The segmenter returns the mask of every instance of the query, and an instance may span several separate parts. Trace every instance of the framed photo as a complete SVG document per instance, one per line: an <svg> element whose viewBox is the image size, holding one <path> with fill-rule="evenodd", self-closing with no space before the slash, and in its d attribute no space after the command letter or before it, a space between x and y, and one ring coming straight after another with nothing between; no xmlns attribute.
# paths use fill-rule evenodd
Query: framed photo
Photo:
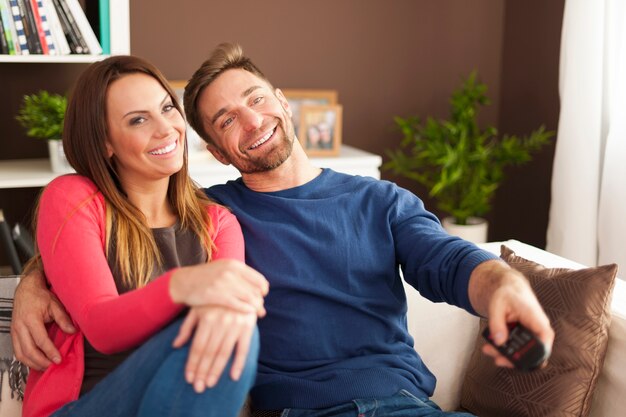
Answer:
<svg viewBox="0 0 626 417"><path fill-rule="evenodd" d="M289 104L292 111L292 119L294 126L294 131L299 133L299 126L301 118L301 107L305 105L332 105L337 104L338 95L336 90L295 89L281 89Z"/></svg>
<svg viewBox="0 0 626 417"><path fill-rule="evenodd" d="M194 131L188 123L187 126L186 132L187 136L188 150L189 157L200 154L205 156L211 154L206 149L206 144L203 139L199 136L195 130ZM181 80L170 80L169 83L176 94L180 104L183 108L183 101L184 89L187 84L187 81Z"/></svg>
<svg viewBox="0 0 626 417"><path fill-rule="evenodd" d="M300 120L298 134L298 138L307 154L311 156L336 156L339 154L341 142L342 112L342 105L332 104L334 105L303 105L300 109Z"/></svg>

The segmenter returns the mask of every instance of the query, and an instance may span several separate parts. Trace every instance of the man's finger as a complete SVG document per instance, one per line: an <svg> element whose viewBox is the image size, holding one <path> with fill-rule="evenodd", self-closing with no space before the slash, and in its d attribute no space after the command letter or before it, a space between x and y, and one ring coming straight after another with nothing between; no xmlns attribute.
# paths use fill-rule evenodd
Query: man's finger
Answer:
<svg viewBox="0 0 626 417"><path fill-rule="evenodd" d="M76 330L69 316L66 311L63 307L59 302L53 302L50 306L50 314L55 323L60 327L63 332L72 334L76 332Z"/></svg>
<svg viewBox="0 0 626 417"><path fill-rule="evenodd" d="M18 339L17 343L14 344L14 351L17 359L25 365L39 371L43 371L52 363L36 345L30 334L26 328L21 329L15 329L13 340Z"/></svg>

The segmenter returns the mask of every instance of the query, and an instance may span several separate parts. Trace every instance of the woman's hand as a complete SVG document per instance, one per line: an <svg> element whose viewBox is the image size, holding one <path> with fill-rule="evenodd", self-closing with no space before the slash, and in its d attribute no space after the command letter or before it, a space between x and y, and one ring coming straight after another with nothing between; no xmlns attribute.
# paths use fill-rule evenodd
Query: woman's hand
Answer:
<svg viewBox="0 0 626 417"><path fill-rule="evenodd" d="M170 282L170 294L174 302L181 303L191 306L222 306L245 313L254 313L259 317L263 317L265 313L263 297L268 294L269 284L263 275L238 260L221 259L204 264L180 268L173 273Z"/></svg>
<svg viewBox="0 0 626 417"><path fill-rule="evenodd" d="M207 387L211 388L217 384L229 359L233 355L230 375L233 380L238 380L243 370L249 350L251 340L256 324L257 314L237 311L228 308L215 306L196 306L191 308L180 329L179 333L173 342L173 347L181 347L193 336L185 371L185 378L188 383L192 383L196 392L201 393Z"/></svg>

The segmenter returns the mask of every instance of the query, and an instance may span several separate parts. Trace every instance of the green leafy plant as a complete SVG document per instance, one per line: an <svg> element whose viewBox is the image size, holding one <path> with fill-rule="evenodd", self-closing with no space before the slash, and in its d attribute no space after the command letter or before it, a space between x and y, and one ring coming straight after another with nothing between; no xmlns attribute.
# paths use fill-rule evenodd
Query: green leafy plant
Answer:
<svg viewBox="0 0 626 417"><path fill-rule="evenodd" d="M27 129L26 134L31 137L43 139L62 139L63 122L67 105L67 97L56 94L52 94L42 90L35 94L24 96L22 105L16 118L21 125Z"/></svg>
<svg viewBox="0 0 626 417"><path fill-rule="evenodd" d="M465 225L469 217L479 217L491 210L491 199L504 177L504 167L508 165L519 165L531 160L531 154L550 142L554 132L545 130L544 126L523 137L505 135L499 137L497 129L491 126L482 129L478 126L477 117L480 107L488 105L487 86L477 81L477 76L474 71L463 82L461 87L453 92L450 102L451 111L449 120L436 120L429 117L424 124L416 117L401 118L395 117L395 122L404 136L399 149L386 151L390 159L382 168L416 181L429 189L429 193L437 202L437 208L454 217L457 224Z"/></svg>

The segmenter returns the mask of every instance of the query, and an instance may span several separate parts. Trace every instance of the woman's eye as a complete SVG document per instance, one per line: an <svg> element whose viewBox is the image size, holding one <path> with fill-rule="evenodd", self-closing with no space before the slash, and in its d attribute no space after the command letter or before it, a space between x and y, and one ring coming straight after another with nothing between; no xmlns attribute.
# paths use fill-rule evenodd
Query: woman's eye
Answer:
<svg viewBox="0 0 626 417"><path fill-rule="evenodd" d="M144 123L146 119L143 117L135 117L130 120L130 124L133 125L138 125Z"/></svg>
<svg viewBox="0 0 626 417"><path fill-rule="evenodd" d="M170 104L166 104L163 109L163 112L168 112L176 108L175 107L172 103L168 103Z"/></svg>

